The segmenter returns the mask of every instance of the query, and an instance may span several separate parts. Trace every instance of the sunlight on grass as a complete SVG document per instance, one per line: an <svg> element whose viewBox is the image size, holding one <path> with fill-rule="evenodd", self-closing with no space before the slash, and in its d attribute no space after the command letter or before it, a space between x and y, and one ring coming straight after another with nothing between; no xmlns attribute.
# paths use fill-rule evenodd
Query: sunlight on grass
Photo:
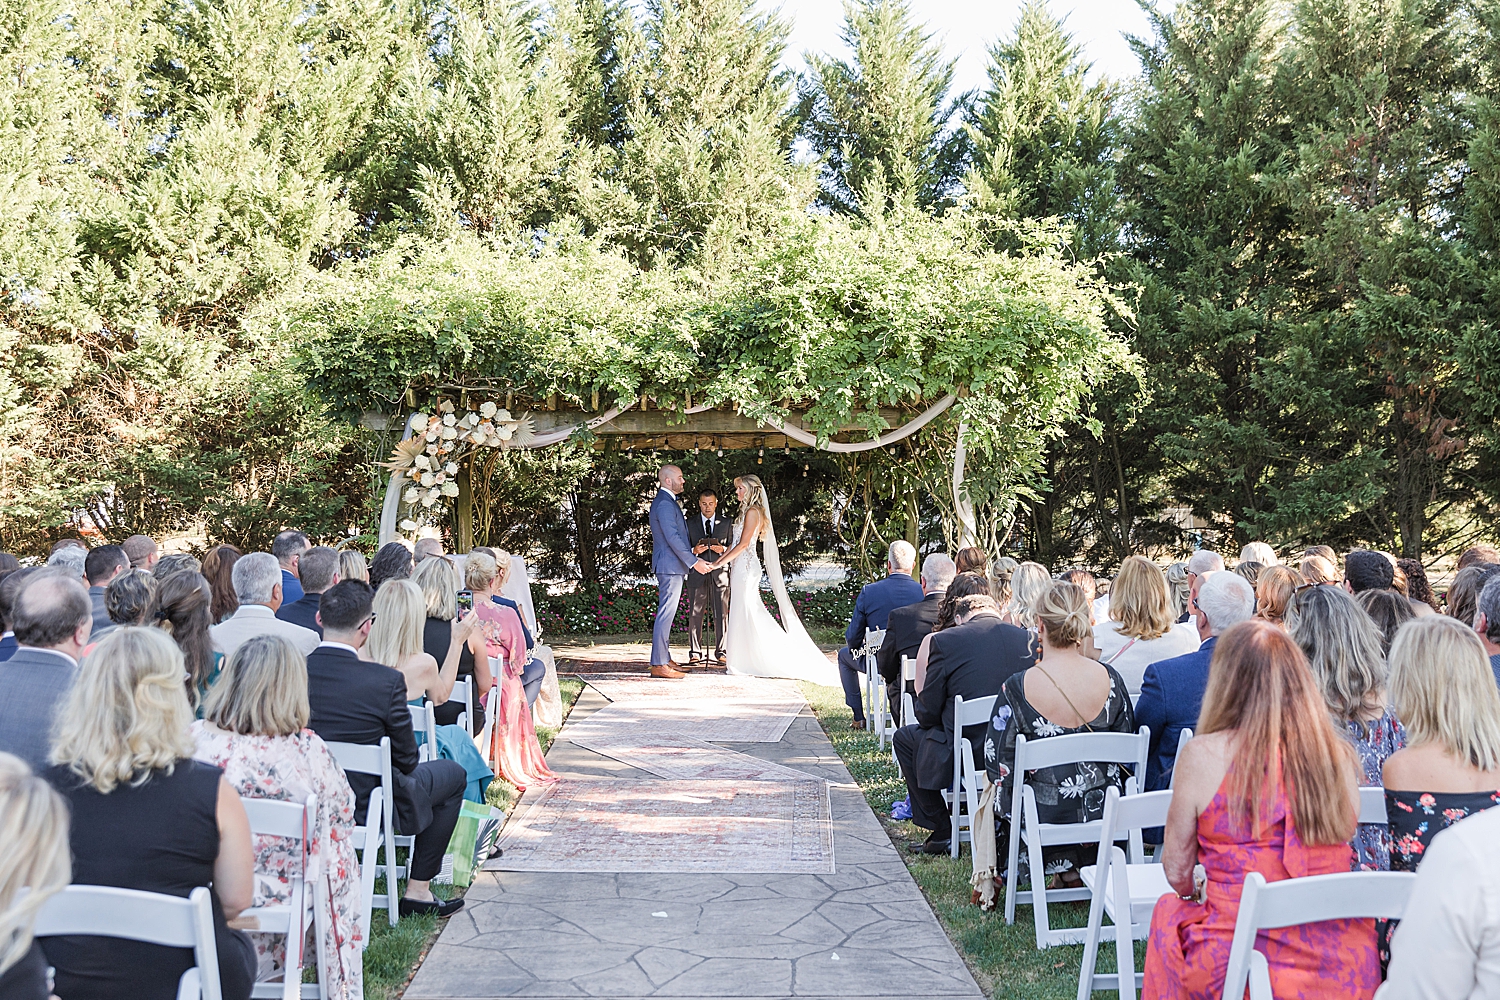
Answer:
<svg viewBox="0 0 1500 1000"><path fill-rule="evenodd" d="M890 821L891 804L907 794L887 743L882 751L873 733L851 730L852 715L839 689L803 683L802 690L829 739L894 842L943 927L986 995L1007 1000L1065 1000L1076 996L1083 946L1058 947L1037 951L1031 906L1017 906L1015 924L1007 927L999 910L987 915L971 904L971 863L967 848L959 859L907 854L907 846L924 840L927 832L908 822ZM1048 907L1052 927L1082 927L1087 921L1087 903L1066 903ZM1097 968L1100 972L1114 971L1114 946L1107 942L1100 946ZM1137 943L1137 970L1143 968L1144 943Z"/></svg>

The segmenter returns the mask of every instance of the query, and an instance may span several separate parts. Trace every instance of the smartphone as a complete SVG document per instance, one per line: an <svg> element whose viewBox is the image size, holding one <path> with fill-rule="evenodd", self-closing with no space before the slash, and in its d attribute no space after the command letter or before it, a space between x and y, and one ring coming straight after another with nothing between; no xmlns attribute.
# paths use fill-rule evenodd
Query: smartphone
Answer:
<svg viewBox="0 0 1500 1000"><path fill-rule="evenodd" d="M474 599L472 591L466 590L458 591L457 598L457 607L460 614L463 614L472 611L474 606Z"/></svg>

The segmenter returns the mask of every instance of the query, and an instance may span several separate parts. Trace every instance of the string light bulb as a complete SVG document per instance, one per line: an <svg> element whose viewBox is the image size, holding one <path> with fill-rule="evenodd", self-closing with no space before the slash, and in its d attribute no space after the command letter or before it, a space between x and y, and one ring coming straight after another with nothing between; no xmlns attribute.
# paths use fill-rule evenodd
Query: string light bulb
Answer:
<svg viewBox="0 0 1500 1000"><path fill-rule="evenodd" d="M805 479L808 475L809 465L804 464L803 472L803 476Z"/></svg>

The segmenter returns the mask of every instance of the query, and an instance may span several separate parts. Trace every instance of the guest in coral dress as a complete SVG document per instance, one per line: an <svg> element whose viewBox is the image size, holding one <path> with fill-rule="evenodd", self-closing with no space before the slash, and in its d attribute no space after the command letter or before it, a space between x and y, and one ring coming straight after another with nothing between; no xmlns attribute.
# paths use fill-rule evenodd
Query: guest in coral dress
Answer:
<svg viewBox="0 0 1500 1000"><path fill-rule="evenodd" d="M493 763L497 775L523 791L532 785L554 782L558 779L548 768L541 750L523 685L522 676L528 654L522 622L515 609L493 603L490 599L502 578L496 560L485 552L473 551L466 557L465 580L474 597L474 611L479 618L486 654L493 663L494 686L489 693L489 699L500 698L491 739Z"/></svg>
<svg viewBox="0 0 1500 1000"><path fill-rule="evenodd" d="M1349 871L1358 810L1358 767L1350 744L1334 726L1301 649L1279 626L1255 619L1232 627L1220 637L1214 652L1197 735L1178 758L1173 797L1165 829L1163 865L1177 896L1162 896L1153 913L1145 968L1144 997L1217 1000L1222 994L1243 882L1255 870L1269 881ZM1335 920L1261 932L1254 946L1268 958L1272 988L1278 1000L1371 997L1380 980L1373 920ZM1201 863L1207 881L1197 882L1194 866Z"/></svg>

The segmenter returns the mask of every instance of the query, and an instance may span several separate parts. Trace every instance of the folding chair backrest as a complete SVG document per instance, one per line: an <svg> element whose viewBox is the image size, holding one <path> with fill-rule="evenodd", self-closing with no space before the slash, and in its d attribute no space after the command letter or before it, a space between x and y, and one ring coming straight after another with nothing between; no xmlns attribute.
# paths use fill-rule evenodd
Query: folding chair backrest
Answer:
<svg viewBox="0 0 1500 1000"><path fill-rule="evenodd" d="M1194 734L1192 729L1185 728L1180 731L1177 749L1177 755L1174 759L1174 765L1172 774L1169 780L1169 788L1174 787L1176 773L1175 762L1179 760L1183 749L1192 738Z"/></svg>
<svg viewBox="0 0 1500 1000"><path fill-rule="evenodd" d="M1360 797L1359 824L1388 824L1385 789L1379 785L1372 787L1360 787L1359 792Z"/></svg>
<svg viewBox="0 0 1500 1000"><path fill-rule="evenodd" d="M901 658L901 665L903 682L914 682L916 678L916 669L915 658L903 655Z"/></svg>
<svg viewBox="0 0 1500 1000"><path fill-rule="evenodd" d="M1144 762L1149 749L1149 729L1143 726L1139 733L1078 733L1017 742L1015 770L1021 772L1079 762L1090 762L1127 764L1135 768L1138 781L1143 777Z"/></svg>
<svg viewBox="0 0 1500 1000"><path fill-rule="evenodd" d="M394 797L389 737L383 737L378 745L330 742L326 745L343 771L380 776L380 788L372 792L361 829L356 834L363 833L362 852L367 852L367 859L362 866L368 872L373 872L379 845L385 846L387 887L385 897L390 925L394 927L398 923L396 895L400 868L395 862ZM364 880L368 886L373 882L367 873Z"/></svg>
<svg viewBox="0 0 1500 1000"><path fill-rule="evenodd" d="M282 983L256 983L252 989L252 998L278 998L296 1000L301 996L300 984L305 963L306 901L315 862L307 852L309 824L316 815L317 799L310 794L303 802L242 798L253 835L271 836L295 840L303 863L291 877L290 892L286 903L254 907L242 913L240 917L254 919L260 932L285 935L285 973ZM372 790L372 800L379 793Z"/></svg>
<svg viewBox="0 0 1500 1000"><path fill-rule="evenodd" d="M306 835L306 814L309 809L316 810L316 798L310 795L306 801L293 801L273 800L245 797L241 800L247 814L252 834L303 840Z"/></svg>
<svg viewBox="0 0 1500 1000"><path fill-rule="evenodd" d="M1379 919L1400 919L1417 874L1406 872L1377 872L1359 871L1287 879L1268 884L1259 872L1249 872L1244 884L1227 971L1224 997L1236 1000L1243 997L1250 971L1254 942L1259 931L1338 919L1374 918Z"/></svg>
<svg viewBox="0 0 1500 1000"><path fill-rule="evenodd" d="M867 628L865 648L867 654L873 654L878 651L882 644L886 635L886 629L879 629Z"/></svg>
<svg viewBox="0 0 1500 1000"><path fill-rule="evenodd" d="M35 936L83 935L109 937L179 948L192 948L196 967L183 978L195 975L203 1000L222 1000L216 947L211 894L207 887L194 888L188 898L114 887L76 885L67 887L47 900L40 910L35 923Z"/></svg>
<svg viewBox="0 0 1500 1000"><path fill-rule="evenodd" d="M1111 787L1106 790L1105 827L1114 832L1164 826L1173 793L1168 790L1121 796L1117 788ZM1109 812L1112 799L1115 804L1112 829Z"/></svg>
<svg viewBox="0 0 1500 1000"><path fill-rule="evenodd" d="M435 707L431 701L424 698L420 706L408 706L414 734L421 734L423 739L419 747L419 755L421 760L435 760L439 757L436 736Z"/></svg>
<svg viewBox="0 0 1500 1000"><path fill-rule="evenodd" d="M465 707L458 723L461 727L468 729L471 721L475 718L474 711L473 686L472 677L461 677L456 680L450 696L450 700L462 702Z"/></svg>
<svg viewBox="0 0 1500 1000"><path fill-rule="evenodd" d="M966 700L961 696L955 696L955 728L960 731L970 726L988 723L993 714L998 694L970 700Z"/></svg>

